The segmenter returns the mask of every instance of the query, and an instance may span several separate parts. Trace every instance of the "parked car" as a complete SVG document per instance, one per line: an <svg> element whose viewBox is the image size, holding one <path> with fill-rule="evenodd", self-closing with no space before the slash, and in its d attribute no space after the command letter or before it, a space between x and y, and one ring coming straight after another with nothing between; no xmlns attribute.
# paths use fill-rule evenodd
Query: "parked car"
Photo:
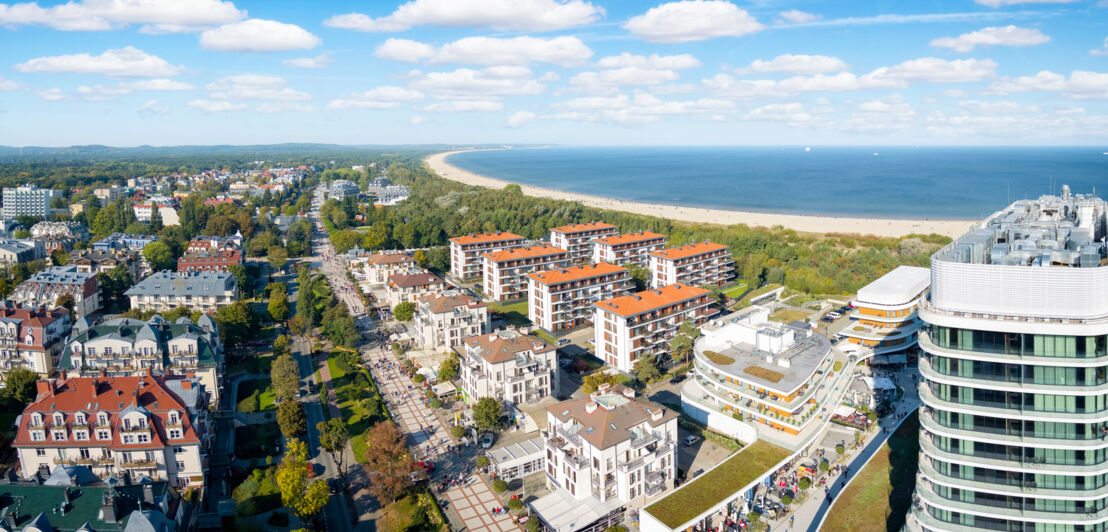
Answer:
<svg viewBox="0 0 1108 532"><path fill-rule="evenodd" d="M494 437L492 433L486 433L482 438L481 442L481 446L483 449L487 449L491 447L494 441Z"/></svg>
<svg viewBox="0 0 1108 532"><path fill-rule="evenodd" d="M684 446L690 447L696 444L700 440L700 436L690 435L684 439Z"/></svg>
<svg viewBox="0 0 1108 532"><path fill-rule="evenodd" d="M695 473L694 471L692 478L695 478L699 476L704 473L704 470L702 469L698 469Z"/></svg>
<svg viewBox="0 0 1108 532"><path fill-rule="evenodd" d="M568 345L570 343L570 339L566 338L562 338L557 341L557 345L560 346Z"/></svg>
<svg viewBox="0 0 1108 532"><path fill-rule="evenodd" d="M672 384L676 384L681 382L687 378L687 374L682 374L674 377L670 380L671 385Z"/></svg>

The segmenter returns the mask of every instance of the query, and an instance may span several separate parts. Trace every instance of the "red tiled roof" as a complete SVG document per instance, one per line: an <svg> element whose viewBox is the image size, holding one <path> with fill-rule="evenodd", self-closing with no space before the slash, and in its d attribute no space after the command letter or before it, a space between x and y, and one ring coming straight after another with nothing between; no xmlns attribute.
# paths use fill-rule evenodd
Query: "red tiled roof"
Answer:
<svg viewBox="0 0 1108 532"><path fill-rule="evenodd" d="M369 256L369 262L376 265L387 264L395 264L409 262L414 262L413 257L405 253L377 253Z"/></svg>
<svg viewBox="0 0 1108 532"><path fill-rule="evenodd" d="M615 229L614 225L609 224L602 222L591 222L589 223L573 224L552 228L551 229L552 232L565 233L574 233L581 232L604 229Z"/></svg>
<svg viewBox="0 0 1108 532"><path fill-rule="evenodd" d="M389 276L389 282L398 287L406 287L423 286L433 284L443 283L443 280L434 274L428 273L406 274L398 273Z"/></svg>
<svg viewBox="0 0 1108 532"><path fill-rule="evenodd" d="M496 262L508 261L562 254L567 254L566 250L552 246L547 245L545 246L538 246L495 251L483 254L483 256L487 257Z"/></svg>
<svg viewBox="0 0 1108 532"><path fill-rule="evenodd" d="M726 250L728 246L716 243L708 242L700 242L674 248L668 248L652 252L649 255L657 256L666 259L673 260L677 260L720 250Z"/></svg>
<svg viewBox="0 0 1108 532"><path fill-rule="evenodd" d="M657 289L648 290L627 296L618 297L596 303L596 306L624 317L632 316L671 305L708 294L709 291L701 288L680 284L673 284Z"/></svg>
<svg viewBox="0 0 1108 532"><path fill-rule="evenodd" d="M469 235L451 238L450 241L461 245L486 243L516 240L522 240L524 237L508 232L501 232L497 233L490 233L475 235Z"/></svg>
<svg viewBox="0 0 1108 532"><path fill-rule="evenodd" d="M589 265L584 265L566 269L545 271L528 274L528 277L541 284L548 285L556 284L595 277L622 272L628 272L627 268L602 262Z"/></svg>
<svg viewBox="0 0 1108 532"><path fill-rule="evenodd" d="M608 245L617 245L626 244L662 238L665 239L664 235L646 231L641 232L610 236L598 239L597 242Z"/></svg>
<svg viewBox="0 0 1108 532"><path fill-rule="evenodd" d="M455 294L432 294L419 297L418 300L429 305L432 312L437 314L440 313L448 312L458 307L464 307L471 309L486 307L484 302L476 298L460 293Z"/></svg>

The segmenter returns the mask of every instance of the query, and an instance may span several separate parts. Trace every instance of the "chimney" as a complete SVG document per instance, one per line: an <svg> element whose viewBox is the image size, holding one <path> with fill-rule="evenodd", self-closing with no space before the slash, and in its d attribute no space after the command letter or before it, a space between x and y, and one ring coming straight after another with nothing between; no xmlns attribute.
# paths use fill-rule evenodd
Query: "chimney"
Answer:
<svg viewBox="0 0 1108 532"><path fill-rule="evenodd" d="M192 389L193 385L193 381L186 379L182 381L182 389L188 390Z"/></svg>
<svg viewBox="0 0 1108 532"><path fill-rule="evenodd" d="M622 392L625 397L630 398L634 398L635 396L635 392L632 388L628 387L624 387L623 391Z"/></svg>
<svg viewBox="0 0 1108 532"><path fill-rule="evenodd" d="M37 394L41 395L45 393L48 394L52 394L54 390L54 385L53 381L49 380L41 380L36 382Z"/></svg>
<svg viewBox="0 0 1108 532"><path fill-rule="evenodd" d="M597 392L600 393L605 393L609 391L611 387L612 386L608 383L601 383L597 388Z"/></svg>
<svg viewBox="0 0 1108 532"><path fill-rule="evenodd" d="M598 407L597 403L593 401L588 401L585 406L585 410L586 414L590 414L596 411Z"/></svg>

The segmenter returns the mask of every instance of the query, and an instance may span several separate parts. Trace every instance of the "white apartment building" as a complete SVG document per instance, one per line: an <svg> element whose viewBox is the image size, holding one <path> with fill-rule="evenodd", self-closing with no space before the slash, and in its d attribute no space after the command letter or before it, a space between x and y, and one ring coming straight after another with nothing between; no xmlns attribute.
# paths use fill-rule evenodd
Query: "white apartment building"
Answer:
<svg viewBox="0 0 1108 532"><path fill-rule="evenodd" d="M60 192L49 189L41 189L35 186L28 184L17 187L4 187L2 194L2 215L4 219L12 219L22 215L41 217L49 216L51 212L50 204L53 197L60 196Z"/></svg>
<svg viewBox="0 0 1108 532"><path fill-rule="evenodd" d="M433 349L451 349L461 344L463 338L486 334L490 329L490 325L487 304L456 289L438 294L425 295L418 298L416 303L415 330L416 337L423 347Z"/></svg>
<svg viewBox="0 0 1108 532"><path fill-rule="evenodd" d="M728 246L707 241L673 248L668 248L648 253L651 273L651 287L658 288L670 284L682 284L694 286L713 285L723 285L734 276L734 262L730 255Z"/></svg>
<svg viewBox="0 0 1108 532"><path fill-rule="evenodd" d="M857 297L851 302L854 309L850 314L851 324L839 332L848 339L850 351L857 351L863 359L872 356L870 363L877 365L892 363L900 364L907 363L906 351L915 349L918 344L918 332L922 324L917 315L918 302L925 296L930 284L930 269L910 266L900 266L857 291Z"/></svg>
<svg viewBox="0 0 1108 532"><path fill-rule="evenodd" d="M631 388L603 386L589 397L564 401L547 407L547 427L544 433L546 482L552 493L529 503L547 531L566 532L602 530L621 523L625 510L643 506L647 500L673 489L677 470L676 444L678 439L677 412L637 396Z"/></svg>
<svg viewBox="0 0 1108 532"><path fill-rule="evenodd" d="M158 211L161 218L163 226L173 226L180 225L180 222L177 210L172 205L157 205ZM154 204L137 204L133 206L134 213L137 221L143 223L150 223L153 214Z"/></svg>
<svg viewBox="0 0 1108 532"><path fill-rule="evenodd" d="M62 307L47 311L45 307L31 308L22 308L3 304L0 308L0 379L5 378L9 369L22 368L38 373L42 378L52 374L56 368L72 324L70 313Z"/></svg>
<svg viewBox="0 0 1108 532"><path fill-rule="evenodd" d="M237 278L229 272L217 271L195 272L175 272L163 271L151 275L129 289L125 293L130 299L132 309L146 311L167 312L182 306L200 312L214 312L237 301Z"/></svg>
<svg viewBox="0 0 1108 532"><path fill-rule="evenodd" d="M569 265L568 253L563 249L551 246L535 246L488 252L483 255L483 288L487 297L497 301L507 301L527 298L527 275L534 272L558 269Z"/></svg>
<svg viewBox="0 0 1108 532"><path fill-rule="evenodd" d="M498 232L450 238L451 275L459 279L471 279L481 277L483 270L483 262L482 255L489 252L522 247L524 242L524 237L508 232Z"/></svg>
<svg viewBox="0 0 1108 532"><path fill-rule="evenodd" d="M649 263L648 254L664 247L667 238L663 235L647 231L599 238L593 241L593 262L605 262L622 266L635 265L648 268Z"/></svg>
<svg viewBox="0 0 1108 532"><path fill-rule="evenodd" d="M551 332L555 332L572 329L593 323L594 314L593 303L628 294L633 286L629 272L626 268L605 263L595 263L563 269L528 274L528 317L536 326Z"/></svg>
<svg viewBox="0 0 1108 532"><path fill-rule="evenodd" d="M574 224L551 228L550 240L552 245L568 251L571 262L576 263L582 263L592 261L592 243L595 239L619 235L616 226L597 221L588 223Z"/></svg>
<svg viewBox="0 0 1108 532"><path fill-rule="evenodd" d="M717 312L712 309L708 290L686 285L674 284L629 295L612 298L594 304L595 312L594 319L596 356L605 363L623 372L631 372L639 359L645 355L664 355L669 353L669 341L683 322L690 321L699 326Z"/></svg>
<svg viewBox="0 0 1108 532"><path fill-rule="evenodd" d="M442 278L428 272L413 271L405 273L391 274L386 290L386 298L390 308L394 308L402 302L410 302L414 303L421 297L438 293L446 290L446 285Z"/></svg>
<svg viewBox="0 0 1108 532"><path fill-rule="evenodd" d="M553 394L558 388L558 372L556 348L534 336L524 335L514 330L504 330L466 338L454 349L460 358L463 397L472 404L485 396L519 405L535 402Z"/></svg>
<svg viewBox="0 0 1108 532"><path fill-rule="evenodd" d="M100 308L98 284L95 273L80 272L75 265L49 267L40 271L16 287L7 299L29 308L43 306L53 309L61 295L71 295L74 301L73 311L76 319L90 315Z"/></svg>
<svg viewBox="0 0 1108 532"><path fill-rule="evenodd" d="M104 206L115 201L122 196L125 190L120 186L112 186L94 189L93 192L100 202L101 206Z"/></svg>
<svg viewBox="0 0 1108 532"><path fill-rule="evenodd" d="M388 253L376 253L371 255L363 261L363 270L367 282L372 285L383 285L388 283L388 279L393 275L410 271L417 266L412 256L404 252L390 252Z"/></svg>
<svg viewBox="0 0 1108 532"><path fill-rule="evenodd" d="M37 399L26 407L19 419L15 441L11 444L18 452L22 478L31 479L41 471L50 472L56 465L79 465L87 467L100 478L129 476L134 482L143 476L166 481L177 487L201 487L204 483L205 459L201 443L206 431L207 402L196 393L189 394L197 403L189 404L160 377L145 375L137 377L79 377L39 381ZM192 390L194 385L184 384L183 389Z"/></svg>

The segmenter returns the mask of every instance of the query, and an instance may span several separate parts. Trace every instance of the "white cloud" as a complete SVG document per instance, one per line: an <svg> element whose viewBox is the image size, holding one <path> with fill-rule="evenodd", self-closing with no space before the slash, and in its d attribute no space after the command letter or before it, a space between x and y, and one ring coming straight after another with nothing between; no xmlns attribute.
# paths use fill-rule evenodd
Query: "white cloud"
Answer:
<svg viewBox="0 0 1108 532"><path fill-rule="evenodd" d="M141 105L138 109L138 113L147 116L170 114L171 110L168 106L163 105L155 100L149 100Z"/></svg>
<svg viewBox="0 0 1108 532"><path fill-rule="evenodd" d="M0 92L9 91L14 91L22 88L22 84L12 80L7 79L0 75Z"/></svg>
<svg viewBox="0 0 1108 532"><path fill-rule="evenodd" d="M429 58L434 55L434 47L429 45L408 39L390 38L376 48L374 52L375 56L382 59L412 63L422 61Z"/></svg>
<svg viewBox="0 0 1108 532"><path fill-rule="evenodd" d="M246 16L245 11L238 10L231 1L208 0L77 0L44 8L33 2L10 4L0 4L0 26L42 25L65 31L103 31L124 27L130 24L144 24L143 33L165 33L194 31L239 20Z"/></svg>
<svg viewBox="0 0 1108 532"><path fill-rule="evenodd" d="M539 81L544 83L548 82L552 82L560 80L560 74L554 71L550 71L545 73L539 77Z"/></svg>
<svg viewBox="0 0 1108 532"><path fill-rule="evenodd" d="M671 43L697 41L726 36L736 37L760 31L765 27L746 11L729 2L721 0L682 0L662 4L628 20L622 27L637 36L651 42L660 42Z"/></svg>
<svg viewBox="0 0 1108 532"><path fill-rule="evenodd" d="M200 47L210 50L233 52L260 52L297 50L313 48L323 43L318 37L296 25L261 19L250 19L225 25L202 32L200 36Z"/></svg>
<svg viewBox="0 0 1108 532"><path fill-rule="evenodd" d="M427 61L434 64L453 63L484 65L527 65L535 62L556 64L565 67L578 66L585 63L594 53L577 37L564 36L547 39L524 36L511 38L481 37L464 38L435 48L419 42L402 39L390 39L377 48L375 55L381 58L408 62Z"/></svg>
<svg viewBox="0 0 1108 532"><path fill-rule="evenodd" d="M966 100L956 104L961 108L981 114L993 114L1026 113L1039 112L1042 110L1038 106L1032 105L1027 105L1011 101L992 101Z"/></svg>
<svg viewBox="0 0 1108 532"><path fill-rule="evenodd" d="M286 111L307 112L315 111L316 110L315 106L291 102L263 102L255 109L261 113L273 113Z"/></svg>
<svg viewBox="0 0 1108 532"><path fill-rule="evenodd" d="M778 12L778 19L775 21L779 24L804 24L813 22L822 19L821 15L809 13L794 9L790 10Z"/></svg>
<svg viewBox="0 0 1108 532"><path fill-rule="evenodd" d="M398 107L404 103L418 102L424 99L424 94L418 91L394 86L381 86L365 92L351 94L346 97L333 100L326 107L330 109L390 109Z"/></svg>
<svg viewBox="0 0 1108 532"><path fill-rule="evenodd" d="M685 54L662 56L655 54L649 56L635 55L625 52L617 56L609 56L599 59L594 65L599 68L613 68L634 67L652 69L680 70L699 67L701 64L699 60L690 54Z"/></svg>
<svg viewBox="0 0 1108 532"><path fill-rule="evenodd" d="M555 108L569 110L591 110L612 109L627 108L630 104L630 99L627 95L621 94L614 97L606 97L596 96L580 97L552 104Z"/></svg>
<svg viewBox="0 0 1108 532"><path fill-rule="evenodd" d="M463 68L448 72L418 73L409 84L414 89L440 97L456 99L473 99L486 100L492 97L507 95L532 95L541 93L545 89L544 85L533 79L533 72L526 67L514 66L497 66L476 70Z"/></svg>
<svg viewBox="0 0 1108 532"><path fill-rule="evenodd" d="M569 80L570 85L576 90L587 92L611 92L610 89L623 86L643 86L656 85L676 80L679 77L677 73L671 70L634 67L624 67L616 69L604 70L597 72L588 71L579 73Z"/></svg>
<svg viewBox="0 0 1108 532"><path fill-rule="evenodd" d="M832 27L901 24L971 22L994 21L1038 15L1034 12L992 11L976 11L974 12L950 13L930 13L909 15L893 14L886 14L863 17L850 17L822 20L813 20L808 22L791 24L795 27Z"/></svg>
<svg viewBox="0 0 1108 532"><path fill-rule="evenodd" d="M812 113L808 112L803 103L795 102L787 103L770 104L753 109L742 117L747 120L759 121L782 122L794 127L801 127L810 125L817 118Z"/></svg>
<svg viewBox="0 0 1108 532"><path fill-rule="evenodd" d="M82 99L93 101L103 101L110 100L118 96L128 94L132 91L123 87L111 87L100 85L89 86L82 85L77 87L73 92Z"/></svg>
<svg viewBox="0 0 1108 532"><path fill-rule="evenodd" d="M412 117L409 121L410 124L416 126L421 125L429 121L426 116L417 115Z"/></svg>
<svg viewBox="0 0 1108 532"><path fill-rule="evenodd" d="M1072 98L1079 99L1108 99L1108 73L1093 72L1076 70L1071 72L1069 77L1049 71L1041 71L1033 76L1005 77L999 79L989 87L989 93L1002 94L1024 92L1061 92Z"/></svg>
<svg viewBox="0 0 1108 532"><path fill-rule="evenodd" d="M932 57L925 57L904 62L892 67L880 68L869 74L873 76L906 81L916 81L938 83L949 83L977 81L990 77L995 73L996 62L987 59L981 60L976 59L954 60L950 61Z"/></svg>
<svg viewBox="0 0 1108 532"><path fill-rule="evenodd" d="M942 96L949 98L953 98L958 99L963 98L967 98L970 96L969 92L963 90L955 89L943 91Z"/></svg>
<svg viewBox="0 0 1108 532"><path fill-rule="evenodd" d="M333 59L330 53L329 52L313 57L294 58L282 61L282 64L293 67L314 69L323 68L333 63Z"/></svg>
<svg viewBox="0 0 1108 532"><path fill-rule="evenodd" d="M121 83L120 86L131 90L164 91L170 91L191 90L197 88L189 83L163 78L153 79L141 80L130 82Z"/></svg>
<svg viewBox="0 0 1108 532"><path fill-rule="evenodd" d="M392 32L403 31L415 26L432 25L451 27L485 27L503 31L546 31L564 29L594 22L604 15L604 9L583 0L414 0L401 5L390 15L375 19L360 13L353 13L331 17L324 21L325 26L365 32Z"/></svg>
<svg viewBox="0 0 1108 532"><path fill-rule="evenodd" d="M768 61L759 59L752 62L743 72L788 72L800 74L814 74L834 72L849 69L848 65L840 59L831 56L796 54L785 54Z"/></svg>
<svg viewBox="0 0 1108 532"><path fill-rule="evenodd" d="M529 111L518 111L509 116L506 121L506 125L511 128L517 128L535 120L537 117L536 113Z"/></svg>
<svg viewBox="0 0 1108 532"><path fill-rule="evenodd" d="M1048 42L1052 39L1036 28L1023 28L1012 25L1000 27L987 27L977 31L962 34L957 37L943 37L934 39L930 42L930 46L950 48L953 52L970 52L977 46L1004 46L1021 47L1037 45Z"/></svg>
<svg viewBox="0 0 1108 532"><path fill-rule="evenodd" d="M595 122L612 123L631 126L645 124L657 121L662 116L672 116L683 115L705 117L721 117L733 111L735 104L729 101L709 98L702 98L694 100L663 100L652 94L644 92L638 92L632 97L622 94L614 96L587 96L554 103L552 106L560 112L540 118Z"/></svg>
<svg viewBox="0 0 1108 532"><path fill-rule="evenodd" d="M1082 107L1078 107L1070 107L1060 108L1055 110L1055 114L1064 116L1069 115L1083 115L1087 114L1086 109Z"/></svg>
<svg viewBox="0 0 1108 532"><path fill-rule="evenodd" d="M1108 37L1106 37L1101 48L1094 49L1090 50L1090 55L1101 56L1108 56Z"/></svg>
<svg viewBox="0 0 1108 532"><path fill-rule="evenodd" d="M916 117L916 111L900 95L894 94L884 98L866 101L858 104L848 120L841 125L843 130L864 133L874 133L904 131L910 128Z"/></svg>
<svg viewBox="0 0 1108 532"><path fill-rule="evenodd" d="M453 100L455 101L438 102L427 105L422 110L432 112L471 112L475 111L482 112L490 112L503 110L503 104L497 101L483 100Z"/></svg>
<svg viewBox="0 0 1108 532"><path fill-rule="evenodd" d="M218 101L206 99L198 99L187 102L187 105L197 108L203 111L212 113L219 112L238 111L246 108L246 104L226 101Z"/></svg>
<svg viewBox="0 0 1108 532"><path fill-rule="evenodd" d="M172 76L184 70L183 66L175 66L158 57L131 46L118 49L110 49L99 55L93 56L87 53L42 57L37 58L15 65L14 69L21 72L54 73L101 74L112 77L149 77Z"/></svg>
<svg viewBox="0 0 1108 532"><path fill-rule="evenodd" d="M990 7L997 7L1021 4L1033 4L1037 3L1048 4L1060 4L1076 2L1080 0L975 0L978 4Z"/></svg>
<svg viewBox="0 0 1108 532"><path fill-rule="evenodd" d="M42 98L47 101L58 101L67 99L67 95L59 88L51 88L44 90L36 91L37 94Z"/></svg>
<svg viewBox="0 0 1108 532"><path fill-rule="evenodd" d="M295 101L308 100L313 97L306 93L286 87L286 80L280 77L263 75L247 74L224 77L210 83L206 87L210 98L217 100L266 100Z"/></svg>

